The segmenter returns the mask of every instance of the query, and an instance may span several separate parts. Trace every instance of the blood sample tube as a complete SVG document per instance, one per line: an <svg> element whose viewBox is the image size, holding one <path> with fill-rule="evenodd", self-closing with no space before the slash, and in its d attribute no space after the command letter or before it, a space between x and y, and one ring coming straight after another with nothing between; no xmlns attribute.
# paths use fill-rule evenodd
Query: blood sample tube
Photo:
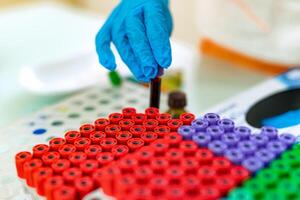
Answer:
<svg viewBox="0 0 300 200"><path fill-rule="evenodd" d="M212 167L216 172L219 175L225 175L229 173L232 166L230 161L227 159L223 157L217 157L213 159L212 163Z"/></svg>
<svg viewBox="0 0 300 200"><path fill-rule="evenodd" d="M32 158L32 154L30 152L24 151L23 152L19 152L19 153L15 155L15 161L18 177L22 178L26 178L24 176L24 172L23 167L24 163L31 160Z"/></svg>
<svg viewBox="0 0 300 200"><path fill-rule="evenodd" d="M219 126L225 130L225 132L232 132L234 128L235 124L232 120L228 119L222 119L218 121L218 126Z"/></svg>
<svg viewBox="0 0 300 200"><path fill-rule="evenodd" d="M82 136L81 135L78 131L67 131L69 132L65 133L65 136L64 136L67 142L67 143L72 144L74 144L74 141Z"/></svg>
<svg viewBox="0 0 300 200"><path fill-rule="evenodd" d="M168 189L166 191L165 198L169 200L180 200L184 199L184 196L185 192L183 188L179 186L170 186L172 187L168 187Z"/></svg>
<svg viewBox="0 0 300 200"><path fill-rule="evenodd" d="M70 185L74 185L74 181L78 178L82 177L82 171L78 168L69 168L64 171L63 170L62 176L65 182Z"/></svg>
<svg viewBox="0 0 300 200"><path fill-rule="evenodd" d="M58 175L61 175L65 170L69 169L71 164L69 160L65 159L60 159L56 160L56 161L52 163L51 168L52 168L54 173Z"/></svg>
<svg viewBox="0 0 300 200"><path fill-rule="evenodd" d="M50 150L49 146L45 144L37 144L39 145L35 145L32 150L33 152L33 157L36 158L41 158L42 156L43 155Z"/></svg>
<svg viewBox="0 0 300 200"><path fill-rule="evenodd" d="M173 132L177 132L177 129L184 124L183 123L181 120L177 119L172 119L170 120L169 120L167 124L171 130Z"/></svg>
<svg viewBox="0 0 300 200"><path fill-rule="evenodd" d="M145 112L146 115L148 119L155 119L158 114L159 114L159 110L158 107L150 107L146 109Z"/></svg>
<svg viewBox="0 0 300 200"><path fill-rule="evenodd" d="M278 130L276 128L269 126L265 126L261 128L261 133L262 135L266 135L269 139L269 140L273 140L277 139L278 135Z"/></svg>
<svg viewBox="0 0 300 200"><path fill-rule="evenodd" d="M111 151L115 158L118 159L119 159L124 156L129 152L129 147L124 145L117 145L113 147Z"/></svg>
<svg viewBox="0 0 300 200"><path fill-rule="evenodd" d="M212 139L210 135L204 132L199 132L195 133L192 137L193 141L197 143L196 144L200 147L204 147L207 148Z"/></svg>
<svg viewBox="0 0 300 200"><path fill-rule="evenodd" d="M198 171L197 175L202 185L211 185L215 183L216 179L216 171L212 168L208 166L202 166L204 167L200 167Z"/></svg>
<svg viewBox="0 0 300 200"><path fill-rule="evenodd" d="M111 152L111 149L115 146L117 145L117 140L114 138L104 138L100 141L100 145L103 151L107 152Z"/></svg>
<svg viewBox="0 0 300 200"><path fill-rule="evenodd" d="M153 119L148 119L143 122L143 126L145 127L147 131L153 131L155 127L157 127L159 123L157 120Z"/></svg>
<svg viewBox="0 0 300 200"><path fill-rule="evenodd" d="M169 164L168 162L165 158L161 157L155 157L150 161L150 165L153 170L154 174L158 174L163 175L166 171L169 166Z"/></svg>
<svg viewBox="0 0 300 200"><path fill-rule="evenodd" d="M89 160L90 159L95 159L98 153L102 152L102 147L101 149L100 145L91 145L87 147L86 147L84 151L86 154Z"/></svg>
<svg viewBox="0 0 300 200"><path fill-rule="evenodd" d="M82 177L75 179L74 185L78 193L80 199L83 199L85 195L86 195L92 191L93 191L95 187L94 188L94 183L92 179L92 178L85 176L86 177Z"/></svg>
<svg viewBox="0 0 300 200"><path fill-rule="evenodd" d="M197 144L193 141L182 141L179 146L179 148L182 152L183 151L185 157L194 156L198 148Z"/></svg>
<svg viewBox="0 0 300 200"><path fill-rule="evenodd" d="M58 151L58 149L66 143L66 140L62 138L54 138L49 141L50 150L54 151Z"/></svg>
<svg viewBox="0 0 300 200"><path fill-rule="evenodd" d="M187 140L192 140L194 135L195 135L196 131L192 126L184 125L178 128L178 133L180 133L186 141Z"/></svg>
<svg viewBox="0 0 300 200"><path fill-rule="evenodd" d="M134 191L133 191L129 197L130 199L135 200L140 200L145 199L143 200L149 199L153 199L151 191L151 189L150 189L146 186L137 186Z"/></svg>
<svg viewBox="0 0 300 200"><path fill-rule="evenodd" d="M61 158L68 158L70 154L76 151L76 147L74 145L70 144L66 144L62 146L61 146L58 151L60 154Z"/></svg>
<svg viewBox="0 0 300 200"><path fill-rule="evenodd" d="M140 185L144 185L148 184L150 179L152 178L154 174L151 168L152 167L146 166L138 166L134 171L135 179L136 177L136 182Z"/></svg>
<svg viewBox="0 0 300 200"><path fill-rule="evenodd" d="M166 172L166 176L169 182L169 184L174 185L180 185L181 183L181 179L184 175L184 172L180 167L176 166L172 166L167 168L165 174Z"/></svg>
<svg viewBox="0 0 300 200"><path fill-rule="evenodd" d="M200 191L200 197L199 195L198 199L213 200L221 198L220 197L220 193L218 189L217 189L213 186L204 186L206 187L202 187Z"/></svg>
<svg viewBox="0 0 300 200"><path fill-rule="evenodd" d="M114 154L113 154L110 152L103 152L99 153L96 157L97 162L98 161L100 167L102 167L110 163L114 160Z"/></svg>
<svg viewBox="0 0 300 200"><path fill-rule="evenodd" d="M192 121L195 119L195 115L191 113L184 113L180 115L179 119L182 121L184 125L191 125Z"/></svg>
<svg viewBox="0 0 300 200"><path fill-rule="evenodd" d="M191 126L195 128L197 132L206 132L207 127L209 126L209 122L207 120L200 118L198 119L194 119L196 120L192 121Z"/></svg>
<svg viewBox="0 0 300 200"><path fill-rule="evenodd" d="M163 113L158 115L157 114L156 119L159 123L159 125L167 125L167 122L172 118L171 114L167 113Z"/></svg>
<svg viewBox="0 0 300 200"><path fill-rule="evenodd" d="M103 178L103 174L102 176L103 172L103 168L99 168L95 170L92 175L92 178L96 187L101 187L101 181Z"/></svg>
<svg viewBox="0 0 300 200"><path fill-rule="evenodd" d="M190 176L183 177L180 182L181 182L183 188L187 197L191 199L197 199L198 196L199 198L199 188L201 188L200 185L200 181L196 178L198 177L194 176L188 175Z"/></svg>
<svg viewBox="0 0 300 200"><path fill-rule="evenodd" d="M218 121L220 120L220 116L218 114L212 113L208 113L204 115L204 119L208 121L210 125L217 125Z"/></svg>
<svg viewBox="0 0 300 200"><path fill-rule="evenodd" d="M122 174L132 174L134 173L134 169L138 166L138 162L136 158L132 155L129 154L127 155L121 159L119 163L118 164L118 165L120 169Z"/></svg>
<svg viewBox="0 0 300 200"><path fill-rule="evenodd" d="M63 186L54 190L53 195L54 200L72 200L76 199L77 194L76 193L76 189L74 187L68 186Z"/></svg>
<svg viewBox="0 0 300 200"><path fill-rule="evenodd" d="M53 170L51 168L47 167L43 167L36 169L33 174L33 184L36 188L37 193L40 195L44 196L45 194L44 188L44 184L45 180L53 175Z"/></svg>
<svg viewBox="0 0 300 200"><path fill-rule="evenodd" d="M24 177L25 177L27 185L31 187L34 187L33 176L33 172L39 168L42 167L42 163L43 164L41 160L39 159L31 159L33 160L26 161L23 166Z"/></svg>
<svg viewBox="0 0 300 200"><path fill-rule="evenodd" d="M116 178L117 180L120 176L121 175L120 170L118 167L113 164L103 168L102 173L101 183L101 187L103 190L105 194L113 196L115 194L115 190L116 190L115 186Z"/></svg>
<svg viewBox="0 0 300 200"><path fill-rule="evenodd" d="M164 139L158 139L149 145L151 146L149 147L153 148L154 152L155 152L155 156L161 156L165 155L165 154L167 151L169 147L168 141Z"/></svg>
<svg viewBox="0 0 300 200"><path fill-rule="evenodd" d="M122 132L118 132L116 135L116 138L118 142L118 144L126 145L128 140L132 138L132 134L128 131L120 131Z"/></svg>
<svg viewBox="0 0 300 200"><path fill-rule="evenodd" d="M164 196L168 187L168 180L164 177L160 176L157 176L153 177L150 181L150 182L149 186L152 192L152 195L154 196L154 200L155 199L159 197Z"/></svg>
<svg viewBox="0 0 300 200"><path fill-rule="evenodd" d="M210 125L212 126L208 127L206 131L207 131L207 135L208 133L212 138L214 140L219 140L221 137L225 132L225 131L222 127L214 125Z"/></svg>
<svg viewBox="0 0 300 200"><path fill-rule="evenodd" d="M80 164L80 168L84 175L89 176L91 176L94 171L98 168L98 162L95 160L86 160L81 163Z"/></svg>
<svg viewBox="0 0 300 200"><path fill-rule="evenodd" d="M195 157L198 161L200 166L210 165L211 164L214 157L213 152L208 149L200 148L202 149L198 149L195 154Z"/></svg>
<svg viewBox="0 0 300 200"><path fill-rule="evenodd" d="M132 116L133 121L134 120L136 125L142 125L143 121L147 119L147 116L145 114L141 113L137 113L136 115Z"/></svg>
<svg viewBox="0 0 300 200"><path fill-rule="evenodd" d="M158 134L153 132L145 132L141 134L141 139L144 141L145 145L149 145L150 144L158 138Z"/></svg>
<svg viewBox="0 0 300 200"><path fill-rule="evenodd" d="M140 138L132 138L131 140L130 138L127 142L127 146L129 147L130 152L134 152L144 146L144 141Z"/></svg>
<svg viewBox="0 0 300 200"><path fill-rule="evenodd" d="M97 119L94 123L94 124L96 131L104 131L106 126L110 124L109 120L108 120L104 118L101 118Z"/></svg>
<svg viewBox="0 0 300 200"><path fill-rule="evenodd" d="M245 181L246 180L250 177L250 175L249 171L245 168L241 166L232 166L232 168L230 170L230 174L229 174L231 178L232 179L234 180L236 185L238 185Z"/></svg>
<svg viewBox="0 0 300 200"><path fill-rule="evenodd" d="M186 158L182 160L181 165L182 169L186 175L192 175L197 174L197 171L199 167L199 163L197 159L192 157L188 158Z"/></svg>
<svg viewBox="0 0 300 200"><path fill-rule="evenodd" d="M64 183L64 181L62 177L60 176L54 176L50 177L45 180L44 187L45 195L47 200L55 200L53 196L53 194L54 190L55 190L62 187Z"/></svg>
<svg viewBox="0 0 300 200"><path fill-rule="evenodd" d="M42 160L44 164L44 165L49 166L51 166L52 163L56 161L60 158L60 154L57 152L48 152L46 153L42 156Z"/></svg>
<svg viewBox="0 0 300 200"><path fill-rule="evenodd" d="M180 150L176 148L173 148L169 149L166 153L165 157L169 164L170 165L181 165L179 164L183 161L184 155L183 157L183 152Z"/></svg>
<svg viewBox="0 0 300 200"><path fill-rule="evenodd" d="M116 188L115 192L117 199L120 199L128 196L133 192L137 185L135 181L135 179L133 175L126 175L122 174L119 178L116 179Z"/></svg>
<svg viewBox="0 0 300 200"><path fill-rule="evenodd" d="M132 133L133 137L140 137L142 133L146 132L146 128L144 126L140 125L135 125L130 128L130 132Z"/></svg>
<svg viewBox="0 0 300 200"><path fill-rule="evenodd" d="M145 146L138 150L134 155L135 157L138 161L139 165L149 165L151 160L154 158L154 151L151 147L147 146Z"/></svg>
<svg viewBox="0 0 300 200"><path fill-rule="evenodd" d="M120 113L113 113L109 115L109 120L111 124L119 124L119 122L123 119L123 115Z"/></svg>
<svg viewBox="0 0 300 200"><path fill-rule="evenodd" d="M74 152L72 153L71 153L69 157L69 161L70 161L72 166L77 167L79 167L81 163L87 159L87 155L85 153L81 152Z"/></svg>
<svg viewBox="0 0 300 200"><path fill-rule="evenodd" d="M132 117L136 115L136 109L131 107L126 107L128 108L123 108L122 110L123 118L127 119L131 119Z"/></svg>
<svg viewBox="0 0 300 200"><path fill-rule="evenodd" d="M88 147L91 143L91 140L88 138L79 138L74 141L74 146L75 146L77 151L84 151L84 149Z"/></svg>
<svg viewBox="0 0 300 200"><path fill-rule="evenodd" d="M156 126L154 129L154 132L157 133L157 134L159 138L163 138L171 131L169 127L164 125L158 125L160 126Z"/></svg>
<svg viewBox="0 0 300 200"><path fill-rule="evenodd" d="M121 131L121 127L120 126L115 124L110 124L112 125L107 125L105 129L106 137L114 138L115 137L117 133Z"/></svg>
<svg viewBox="0 0 300 200"><path fill-rule="evenodd" d="M130 128L135 124L134 120L128 119L124 119L119 122L119 126L120 126L122 131L129 131Z"/></svg>
<svg viewBox="0 0 300 200"><path fill-rule="evenodd" d="M218 177L216 180L215 184L215 188L218 189L218 190L222 196L227 194L230 190L234 188L236 184L235 181L236 180L233 180L231 176L226 175L224 176Z"/></svg>
<svg viewBox="0 0 300 200"><path fill-rule="evenodd" d="M96 131L94 132L90 135L90 137L91 143L94 144L98 145L100 143L101 139L105 138L106 136L106 134L104 132L100 131Z"/></svg>
<svg viewBox="0 0 300 200"><path fill-rule="evenodd" d="M181 135L176 132L172 132L168 134L163 138L170 144L168 145L172 148L176 148L180 146L179 145L183 138L182 139L182 135Z"/></svg>
<svg viewBox="0 0 300 200"><path fill-rule="evenodd" d="M84 137L89 138L91 134L95 131L95 127L93 125L89 124L85 124L81 126L79 130L80 130L81 136Z"/></svg>

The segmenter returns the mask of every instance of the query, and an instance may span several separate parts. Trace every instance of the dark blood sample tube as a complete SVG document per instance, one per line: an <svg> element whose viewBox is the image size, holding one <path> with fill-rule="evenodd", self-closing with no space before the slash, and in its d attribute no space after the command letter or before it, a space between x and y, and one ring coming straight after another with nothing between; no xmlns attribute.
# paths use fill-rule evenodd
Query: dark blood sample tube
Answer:
<svg viewBox="0 0 300 200"><path fill-rule="evenodd" d="M155 77L157 78L152 79L150 85L150 107L159 108L160 103L161 87L161 78L159 77Z"/></svg>

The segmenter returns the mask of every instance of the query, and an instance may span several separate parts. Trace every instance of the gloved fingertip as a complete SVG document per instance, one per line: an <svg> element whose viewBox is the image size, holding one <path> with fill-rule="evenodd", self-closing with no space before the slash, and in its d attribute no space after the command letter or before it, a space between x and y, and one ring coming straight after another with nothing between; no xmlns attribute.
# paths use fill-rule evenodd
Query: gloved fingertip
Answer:
<svg viewBox="0 0 300 200"><path fill-rule="evenodd" d="M156 76L157 72L157 67L155 66L147 66L143 68L144 74L146 77L153 78Z"/></svg>
<svg viewBox="0 0 300 200"><path fill-rule="evenodd" d="M111 71L116 69L116 63L113 61L106 59L100 59L99 57L99 61L102 66Z"/></svg>
<svg viewBox="0 0 300 200"><path fill-rule="evenodd" d="M166 59L161 59L161 61L159 63L162 68L166 69L171 65L172 59L170 58L164 58Z"/></svg>

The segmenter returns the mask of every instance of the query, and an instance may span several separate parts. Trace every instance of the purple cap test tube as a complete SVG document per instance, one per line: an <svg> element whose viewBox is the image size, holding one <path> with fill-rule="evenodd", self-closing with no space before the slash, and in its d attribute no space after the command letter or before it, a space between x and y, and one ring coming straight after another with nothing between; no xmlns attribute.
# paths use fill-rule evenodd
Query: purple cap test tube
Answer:
<svg viewBox="0 0 300 200"><path fill-rule="evenodd" d="M233 121L229 119L223 119L218 121L218 125L224 129L226 131L224 132L229 132L233 131L235 125Z"/></svg>
<svg viewBox="0 0 300 200"><path fill-rule="evenodd" d="M227 149L224 154L225 158L226 157L235 164L242 164L240 163L244 160L244 156L242 152L237 149Z"/></svg>
<svg viewBox="0 0 300 200"><path fill-rule="evenodd" d="M225 132L224 129L219 126L211 126L207 128L207 134L211 135L211 136L213 140L218 139L222 138L221 137L224 133Z"/></svg>
<svg viewBox="0 0 300 200"><path fill-rule="evenodd" d="M220 119L220 116L218 114L212 113L208 113L204 115L204 119L208 121L210 125L216 125Z"/></svg>
<svg viewBox="0 0 300 200"><path fill-rule="evenodd" d="M251 141L257 145L257 147L260 147L258 148L266 146L266 144L267 144L269 140L267 136L260 134L254 134L250 136L250 141Z"/></svg>
<svg viewBox="0 0 300 200"><path fill-rule="evenodd" d="M201 119L195 119L191 124L193 128L195 128L197 132L206 131L207 127L209 126L209 122L207 120Z"/></svg>
<svg viewBox="0 0 300 200"><path fill-rule="evenodd" d="M263 169L264 164L263 162L254 157L250 157L252 158L249 158L243 161L242 164L242 165L252 173L254 173L261 169L262 167Z"/></svg>
<svg viewBox="0 0 300 200"><path fill-rule="evenodd" d="M238 143L238 149L246 156L250 156L254 154L257 149L256 144L251 141L242 141Z"/></svg>
<svg viewBox="0 0 300 200"><path fill-rule="evenodd" d="M262 135L266 135L269 139L269 140L273 140L277 138L278 134L278 130L276 128L269 126L265 126L261 128L261 133Z"/></svg>
<svg viewBox="0 0 300 200"><path fill-rule="evenodd" d="M237 134L233 133L225 133L227 134L223 134L221 137L221 141L225 143L225 145L226 143L228 147L235 147L238 143L240 140L239 136Z"/></svg>
<svg viewBox="0 0 300 200"><path fill-rule="evenodd" d="M243 126L239 126L239 127L234 128L234 133L238 135L239 135L239 136L241 140L245 140L248 139L251 133L251 130L247 127Z"/></svg>
<svg viewBox="0 0 300 200"><path fill-rule="evenodd" d="M274 159L275 159L276 155L272 152L271 152L266 149L261 149L255 152L255 156L258 160L262 161L265 165L269 163Z"/></svg>
<svg viewBox="0 0 300 200"><path fill-rule="evenodd" d="M295 143L296 139L297 138L293 135L288 133L282 133L284 134L280 134L278 139L280 139L278 140L284 143L289 147L293 144Z"/></svg>
<svg viewBox="0 0 300 200"><path fill-rule="evenodd" d="M182 136L184 139L188 140L192 140L192 136L194 135L196 131L195 130L193 127L186 125L182 125L184 126L179 127L178 131Z"/></svg>
<svg viewBox="0 0 300 200"><path fill-rule="evenodd" d="M223 155L226 149L227 149L227 145L224 143L218 140L214 141L213 141L208 144L208 148L214 153L219 156Z"/></svg>
<svg viewBox="0 0 300 200"><path fill-rule="evenodd" d="M208 134L203 132L199 132L193 135L193 141L195 141L198 145L199 146L203 147L207 147L211 140L211 136Z"/></svg>
<svg viewBox="0 0 300 200"><path fill-rule="evenodd" d="M282 152L286 150L287 146L286 144L281 141L277 140L273 141L271 141L267 144L266 149L271 152L275 154L277 156L282 153Z"/></svg>

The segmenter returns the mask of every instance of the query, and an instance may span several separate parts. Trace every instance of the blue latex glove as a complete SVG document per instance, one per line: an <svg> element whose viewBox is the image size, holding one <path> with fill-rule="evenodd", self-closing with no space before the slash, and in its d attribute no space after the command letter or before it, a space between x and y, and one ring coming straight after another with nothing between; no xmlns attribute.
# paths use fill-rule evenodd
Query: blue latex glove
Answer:
<svg viewBox="0 0 300 200"><path fill-rule="evenodd" d="M168 0L122 0L112 13L97 35L96 38L96 48L99 58L100 63L109 70L115 70L116 66L115 59L110 47L112 41L125 64L126 63L133 74L138 81L148 82L158 74L158 65L164 68L166 68L170 66L172 60L171 55L171 48L169 38L172 31L172 18L168 6Z"/></svg>

